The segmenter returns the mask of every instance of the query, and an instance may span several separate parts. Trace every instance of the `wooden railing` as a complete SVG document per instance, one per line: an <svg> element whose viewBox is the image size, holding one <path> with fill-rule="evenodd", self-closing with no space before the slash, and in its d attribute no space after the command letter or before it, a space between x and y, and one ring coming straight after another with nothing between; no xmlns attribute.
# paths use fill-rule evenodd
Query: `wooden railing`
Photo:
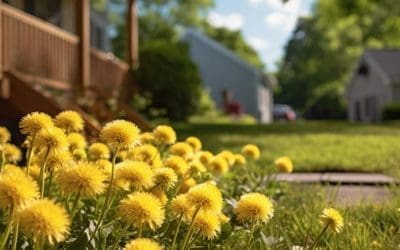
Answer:
<svg viewBox="0 0 400 250"><path fill-rule="evenodd" d="M115 57L112 53L105 53L96 49L92 48L91 51L91 86L100 96L107 97L113 97L117 96L119 91L124 83L128 80L129 72L129 65Z"/></svg>
<svg viewBox="0 0 400 250"><path fill-rule="evenodd" d="M27 75L37 83L60 89L74 88L80 85L78 62L78 48L79 38L75 35L65 31L60 28L8 5L0 3L2 10L1 16L3 53L2 64L2 69L6 71L10 70ZM91 74L90 88L96 91L99 96L107 97L116 96L119 89L126 80L129 73L129 66L117 58L111 53L107 53L91 48L90 67Z"/></svg>
<svg viewBox="0 0 400 250"><path fill-rule="evenodd" d="M68 83L72 85L78 83L77 64L78 53L77 46L79 40L76 36L48 23L5 4L2 4L2 30L3 56L2 65L3 70L14 70L29 75L41 78L64 82Z"/></svg>

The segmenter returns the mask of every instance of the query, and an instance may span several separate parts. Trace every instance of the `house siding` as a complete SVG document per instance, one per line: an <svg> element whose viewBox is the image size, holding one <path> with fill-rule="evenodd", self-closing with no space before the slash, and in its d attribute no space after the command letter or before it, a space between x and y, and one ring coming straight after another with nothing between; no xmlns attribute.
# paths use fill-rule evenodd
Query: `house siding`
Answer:
<svg viewBox="0 0 400 250"><path fill-rule="evenodd" d="M394 101L391 86L386 80L375 66L367 63L368 67L368 74L366 75L354 74L352 81L347 94L348 102L348 117L350 121L375 122L382 120L382 110L384 106ZM357 105L358 107L358 113L357 110Z"/></svg>
<svg viewBox="0 0 400 250"><path fill-rule="evenodd" d="M227 90L233 91L233 99L241 104L245 112L253 116L263 122L270 122L271 110L270 105L265 105L272 99L269 88L263 87L259 87L261 80L261 74L251 67L238 62L237 59L231 57L211 46L191 33L187 33L182 39L189 44L191 58L198 67L202 80L205 86L210 92L211 96L219 108L223 108L222 91Z"/></svg>

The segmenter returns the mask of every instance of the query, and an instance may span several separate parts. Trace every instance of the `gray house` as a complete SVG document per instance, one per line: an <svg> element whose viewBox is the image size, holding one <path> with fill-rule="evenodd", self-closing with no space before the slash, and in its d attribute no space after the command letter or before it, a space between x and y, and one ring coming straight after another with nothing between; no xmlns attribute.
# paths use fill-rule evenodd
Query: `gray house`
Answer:
<svg viewBox="0 0 400 250"><path fill-rule="evenodd" d="M400 49L384 49L380 50L366 50L359 60L357 66L354 71L346 91L346 96L348 103L348 118L350 121L373 122L379 122L382 118L382 111L384 106L396 102L400 102Z"/></svg>
<svg viewBox="0 0 400 250"><path fill-rule="evenodd" d="M252 115L261 122L266 123L272 122L272 114L271 116L273 102L272 89L274 82L272 78L264 73L260 70L248 64L222 45L206 36L198 31L190 29L184 33L183 40L189 44L191 58L198 67L204 84L210 92L211 96L217 104L219 108L223 108L223 92L228 91L233 94L233 99L243 107L245 113Z"/></svg>

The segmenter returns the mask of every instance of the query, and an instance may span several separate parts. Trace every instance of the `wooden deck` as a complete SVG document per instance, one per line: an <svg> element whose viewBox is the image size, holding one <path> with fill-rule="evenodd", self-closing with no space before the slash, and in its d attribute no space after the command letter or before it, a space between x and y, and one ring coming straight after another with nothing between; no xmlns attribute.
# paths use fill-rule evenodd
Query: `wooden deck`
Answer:
<svg viewBox="0 0 400 250"><path fill-rule="evenodd" d="M43 111L51 114L66 108L78 110L86 117L91 130L98 130L100 126L95 124L94 120L104 121L119 118L107 105L107 101L111 98L117 99L118 107L125 113L125 118L130 119L147 130L150 126L145 119L125 105L120 97L126 86L133 85L130 66L109 53L104 52L88 47L88 16L82 17L77 22L81 27L76 34L72 34L29 14L0 2L0 98L11 103L15 107L19 109L21 114L33 111ZM82 14L89 15L88 0L77 1L82 8L77 8ZM89 102L82 104L78 101L83 99ZM90 56L85 56L86 52Z"/></svg>

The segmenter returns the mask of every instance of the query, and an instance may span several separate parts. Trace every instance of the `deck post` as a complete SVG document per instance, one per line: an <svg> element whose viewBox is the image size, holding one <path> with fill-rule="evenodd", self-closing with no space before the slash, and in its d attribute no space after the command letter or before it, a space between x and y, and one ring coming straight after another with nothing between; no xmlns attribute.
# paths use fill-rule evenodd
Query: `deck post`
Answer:
<svg viewBox="0 0 400 250"><path fill-rule="evenodd" d="M128 3L126 24L127 28L128 40L127 38L128 57L127 61L131 68L137 67L138 63L138 43L139 45L138 36L138 24L137 5L137 1L135 0L129 0Z"/></svg>
<svg viewBox="0 0 400 250"><path fill-rule="evenodd" d="M79 38L78 53L78 64L79 72L80 86L84 91L89 87L90 83L90 0L76 0L76 13L75 11L76 19L76 32Z"/></svg>
<svg viewBox="0 0 400 250"><path fill-rule="evenodd" d="M2 33L2 0L0 0L0 82L3 77L3 67L2 69L3 61L3 57L2 52L3 48L2 43L3 38ZM1 81L0 83L1 85Z"/></svg>

